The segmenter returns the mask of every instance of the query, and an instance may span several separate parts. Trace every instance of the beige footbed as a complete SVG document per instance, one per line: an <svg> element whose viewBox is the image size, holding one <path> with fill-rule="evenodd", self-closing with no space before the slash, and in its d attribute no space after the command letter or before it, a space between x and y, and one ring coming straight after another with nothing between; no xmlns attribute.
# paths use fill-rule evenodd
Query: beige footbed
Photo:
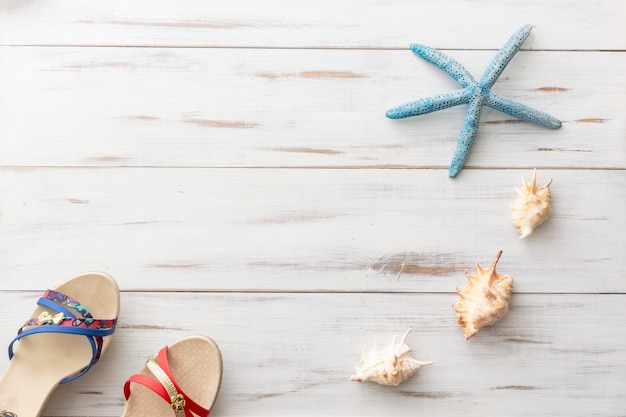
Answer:
<svg viewBox="0 0 626 417"><path fill-rule="evenodd" d="M173 378L187 396L206 409L211 409L217 397L221 383L222 371L222 359L218 346L209 338L197 335L184 338L168 346L168 361ZM170 417L174 415L171 405L147 387L137 383L131 383L131 392L122 417ZM139 373L155 378L145 365ZM153 359L158 362L157 354Z"/></svg>
<svg viewBox="0 0 626 417"><path fill-rule="evenodd" d="M41 333L24 337L14 344L14 355L0 382L0 410L8 410L20 417L39 417L51 394L63 379L77 374L88 365L92 357L91 345L85 336L53 333ZM108 274L89 272L69 279L54 289L77 300L97 319L111 319L119 317L120 295L117 283ZM24 322L32 317L37 317L44 311L54 312L38 305L33 314L24 317ZM112 334L103 338L102 354L106 351L111 341ZM22 326L16 323L16 327Z"/></svg>

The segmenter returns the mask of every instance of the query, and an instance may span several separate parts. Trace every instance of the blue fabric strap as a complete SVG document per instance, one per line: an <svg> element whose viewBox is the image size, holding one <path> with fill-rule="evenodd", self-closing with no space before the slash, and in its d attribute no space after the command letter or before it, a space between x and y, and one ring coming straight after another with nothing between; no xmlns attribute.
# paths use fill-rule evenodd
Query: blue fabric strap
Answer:
<svg viewBox="0 0 626 417"><path fill-rule="evenodd" d="M72 318L77 317L71 311L63 307L62 305L43 297L42 297L38 300L37 304L45 307L49 309L53 310L57 312L63 312L65 317L70 317Z"/></svg>

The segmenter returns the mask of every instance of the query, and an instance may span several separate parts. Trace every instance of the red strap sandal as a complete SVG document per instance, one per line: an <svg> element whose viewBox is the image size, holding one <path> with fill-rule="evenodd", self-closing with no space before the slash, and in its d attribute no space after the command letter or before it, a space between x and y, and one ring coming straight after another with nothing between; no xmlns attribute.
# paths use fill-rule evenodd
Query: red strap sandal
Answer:
<svg viewBox="0 0 626 417"><path fill-rule="evenodd" d="M176 417L206 417L213 406L220 388L222 373L222 361L219 349L211 339L201 336L192 336L178 341L161 349L156 357L148 359L141 372L130 377L124 385L124 392L127 402L123 417L160 416L173 412ZM165 401L154 401L156 394Z"/></svg>

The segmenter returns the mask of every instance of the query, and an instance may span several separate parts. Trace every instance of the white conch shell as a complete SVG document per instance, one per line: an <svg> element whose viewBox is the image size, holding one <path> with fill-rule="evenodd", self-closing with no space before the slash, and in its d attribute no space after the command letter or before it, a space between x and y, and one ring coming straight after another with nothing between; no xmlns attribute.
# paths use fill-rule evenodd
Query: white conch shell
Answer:
<svg viewBox="0 0 626 417"><path fill-rule="evenodd" d="M520 235L520 240L532 234L533 230L547 219L552 211L551 206L551 197L549 187L553 181L550 179L547 184L541 187L537 187L536 182L536 170L535 168L531 181L526 183L522 176L523 189L516 189L518 196L516 201L512 208L512 220Z"/></svg>
<svg viewBox="0 0 626 417"><path fill-rule="evenodd" d="M382 385L396 386L416 373L420 367L432 364L434 362L421 362L414 359L410 353L411 349L406 343L407 336L413 330L409 328L398 344L396 340L398 338L394 336L391 346L380 346L377 341L374 348L367 348L363 350L361 361L356 366L356 375L351 376L351 380L360 382L371 381L378 383Z"/></svg>
<svg viewBox="0 0 626 417"><path fill-rule="evenodd" d="M465 273L469 281L468 285L462 292L456 287L456 291L460 297L454 308L458 316L457 324L463 328L465 339L469 339L479 331L482 327L493 324L500 319L507 313L513 286L513 280L511 276L498 274L495 269L497 263L502 253L500 249L490 268L482 269L477 262L475 264L477 275L472 277L466 269Z"/></svg>

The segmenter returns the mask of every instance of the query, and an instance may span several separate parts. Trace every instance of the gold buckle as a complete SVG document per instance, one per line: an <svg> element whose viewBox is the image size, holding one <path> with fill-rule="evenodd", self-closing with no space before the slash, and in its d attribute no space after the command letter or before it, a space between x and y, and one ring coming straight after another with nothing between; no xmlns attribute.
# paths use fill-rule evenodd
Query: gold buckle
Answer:
<svg viewBox="0 0 626 417"><path fill-rule="evenodd" d="M53 316L49 313L49 312L45 311L39 315L38 320L38 324L40 325L53 324L57 325L64 319L64 315L61 311ZM6 417L4 416L2 415L2 417Z"/></svg>
<svg viewBox="0 0 626 417"><path fill-rule="evenodd" d="M178 412L183 411L186 404L186 400L182 394L178 394L176 395L171 397L171 405L172 409Z"/></svg>
<svg viewBox="0 0 626 417"><path fill-rule="evenodd" d="M4 410L0 412L0 417L18 417L17 414L7 411L8 410Z"/></svg>

